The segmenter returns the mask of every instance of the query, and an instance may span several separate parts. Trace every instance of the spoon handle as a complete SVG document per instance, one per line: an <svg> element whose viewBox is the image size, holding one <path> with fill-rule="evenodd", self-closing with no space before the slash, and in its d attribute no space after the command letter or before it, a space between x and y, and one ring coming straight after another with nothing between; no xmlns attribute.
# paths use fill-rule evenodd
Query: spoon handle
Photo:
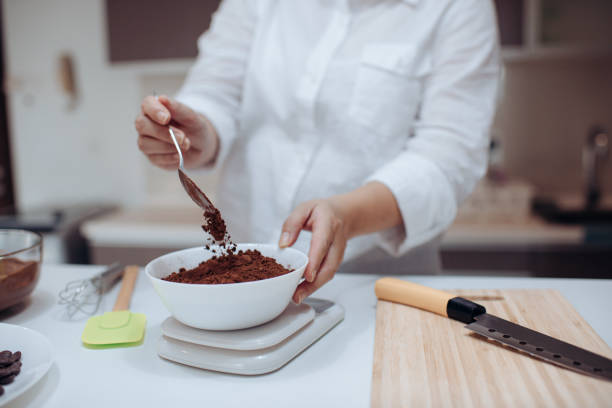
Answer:
<svg viewBox="0 0 612 408"><path fill-rule="evenodd" d="M184 162L182 152L180 148L172 128L168 127L172 140L177 150L179 157L179 167L180 169L184 169Z"/></svg>

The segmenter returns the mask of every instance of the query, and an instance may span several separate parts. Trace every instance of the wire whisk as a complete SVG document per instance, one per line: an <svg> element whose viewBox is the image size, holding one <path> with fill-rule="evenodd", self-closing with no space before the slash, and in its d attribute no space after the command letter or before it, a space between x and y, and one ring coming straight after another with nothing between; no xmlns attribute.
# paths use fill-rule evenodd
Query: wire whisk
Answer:
<svg viewBox="0 0 612 408"><path fill-rule="evenodd" d="M123 273L123 267L118 263L113 263L103 272L89 279L82 279L69 282L66 285L58 294L59 297L58 304L66 306L66 314L69 319L73 319L77 316L81 315L90 316L96 313L102 300L102 296Z"/></svg>

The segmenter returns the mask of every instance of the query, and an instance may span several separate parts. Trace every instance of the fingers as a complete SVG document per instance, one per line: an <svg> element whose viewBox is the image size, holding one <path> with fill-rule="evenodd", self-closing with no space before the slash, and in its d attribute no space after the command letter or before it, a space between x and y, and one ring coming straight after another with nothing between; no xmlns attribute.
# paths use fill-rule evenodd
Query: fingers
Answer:
<svg viewBox="0 0 612 408"><path fill-rule="evenodd" d="M325 200L314 200L299 205L289 216L283 225L279 247L293 245L302 229L312 231L308 261L304 274L305 281L300 284L294 293L293 299L297 304L332 278L342 261L347 241L343 219L336 214L336 209Z"/></svg>
<svg viewBox="0 0 612 408"><path fill-rule="evenodd" d="M197 124L199 120L197 113L187 106L179 102L164 95L163 95L158 98L158 102L162 104L168 111L173 121L180 123L186 126L192 126Z"/></svg>
<svg viewBox="0 0 612 408"><path fill-rule="evenodd" d="M312 228L312 234L308 258L309 259L308 264L304 273L304 278L309 282L313 282L315 278L323 260L329 251L334 239L334 232L331 223L329 219L325 219L321 220L314 220Z"/></svg>
<svg viewBox="0 0 612 408"><path fill-rule="evenodd" d="M155 154L169 154L176 153L176 149L173 144L170 144L166 142L163 142L151 137L143 135L139 135L137 141L139 149L146 155Z"/></svg>
<svg viewBox="0 0 612 408"><path fill-rule="evenodd" d="M135 120L134 125L140 136L148 136L169 144L173 144L168 128L169 127L160 125L141 113ZM178 143L183 150L188 150L192 142L185 135L183 131L172 126Z"/></svg>
<svg viewBox="0 0 612 408"><path fill-rule="evenodd" d="M303 228L311 214L314 205L310 203L303 203L296 207L292 213L288 217L283 224L281 236L279 242L279 247L284 248L293 245L297 239L300 232Z"/></svg>
<svg viewBox="0 0 612 408"><path fill-rule="evenodd" d="M173 153L171 154L151 154L147 156L152 163L157 166L164 169L169 170L176 170L179 165L179 158L177 153Z"/></svg>
<svg viewBox="0 0 612 408"><path fill-rule="evenodd" d="M170 122L171 116L170 112L166 106L159 100L153 96L148 96L143 99L141 106L142 113L155 122L161 125L166 125Z"/></svg>
<svg viewBox="0 0 612 408"><path fill-rule="evenodd" d="M335 273L342 261L346 244L345 241L339 240L335 240L333 244L331 245L327 254L316 277L313 282L303 281L297 288L293 296L293 301L298 304L332 279Z"/></svg>
<svg viewBox="0 0 612 408"><path fill-rule="evenodd" d="M334 216L326 207L317 206L319 201L311 201L299 205L289 216L283 225L279 245L281 248L293 245L302 229L307 229L312 231L312 235L308 257L309 261L303 276L307 281L312 282L315 278L316 274L332 243L338 226Z"/></svg>
<svg viewBox="0 0 612 408"><path fill-rule="evenodd" d="M192 162L202 155L202 146L198 146L202 129L200 116L193 110L177 101L164 96L159 97L147 96L141 104L141 112L135 120L135 127L139 134L137 142L140 150L144 153L154 165L166 169L177 169L179 161L172 138L167 126L171 123L178 143L185 157L185 163ZM191 137L195 137L195 145L191 149L192 143ZM188 138L185 131L191 136Z"/></svg>

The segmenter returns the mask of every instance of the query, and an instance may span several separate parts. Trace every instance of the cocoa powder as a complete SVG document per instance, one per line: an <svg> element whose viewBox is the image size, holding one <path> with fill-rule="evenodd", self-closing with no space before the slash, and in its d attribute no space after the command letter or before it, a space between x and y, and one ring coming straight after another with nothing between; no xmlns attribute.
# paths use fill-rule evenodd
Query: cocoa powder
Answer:
<svg viewBox="0 0 612 408"><path fill-rule="evenodd" d="M203 213L206 223L202 225L203 230L208 233L213 237L215 241L220 242L224 242L226 239L227 230L226 225L221 215L220 211L217 208L213 207L208 209Z"/></svg>
<svg viewBox="0 0 612 408"><path fill-rule="evenodd" d="M236 250L236 246L231 239L231 237L227 230L225 222L222 217L220 212L216 207L212 206L207 209L203 214L205 221L201 228L210 235L209 239L208 237L205 246L208 251L211 244L215 243L219 245L219 255L225 255L234 253ZM212 253L217 253L217 250L212 249Z"/></svg>
<svg viewBox="0 0 612 408"><path fill-rule="evenodd" d="M192 269L187 270L183 268L161 279L173 282L197 284L221 284L245 282L267 279L285 274L292 271L279 264L272 258L264 256L257 250L240 251L236 253L237 247L233 242L219 210L211 205L203 214L205 221L201 228L209 234L205 245L206 249L216 255ZM210 246L214 243L218 244L216 248Z"/></svg>
<svg viewBox="0 0 612 408"><path fill-rule="evenodd" d="M187 270L183 268L162 279L168 281L173 282L197 284L222 284L254 281L271 278L283 275L292 271L277 263L273 258L264 256L258 250L248 250L235 253L231 253L220 256L216 256L200 264L195 268Z"/></svg>

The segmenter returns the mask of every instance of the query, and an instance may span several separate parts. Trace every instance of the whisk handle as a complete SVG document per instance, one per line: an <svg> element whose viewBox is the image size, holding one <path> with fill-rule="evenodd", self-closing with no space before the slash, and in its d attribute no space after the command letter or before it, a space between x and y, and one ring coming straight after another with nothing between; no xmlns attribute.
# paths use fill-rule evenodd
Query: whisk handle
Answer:
<svg viewBox="0 0 612 408"><path fill-rule="evenodd" d="M139 271L139 266L134 265L126 266L123 276L121 287L114 306L112 311L128 310L131 298Z"/></svg>
<svg viewBox="0 0 612 408"><path fill-rule="evenodd" d="M119 262L115 262L107 268L108 269L97 278L98 282L98 289L100 293L105 293L119 277L121 277L124 271L124 269Z"/></svg>

